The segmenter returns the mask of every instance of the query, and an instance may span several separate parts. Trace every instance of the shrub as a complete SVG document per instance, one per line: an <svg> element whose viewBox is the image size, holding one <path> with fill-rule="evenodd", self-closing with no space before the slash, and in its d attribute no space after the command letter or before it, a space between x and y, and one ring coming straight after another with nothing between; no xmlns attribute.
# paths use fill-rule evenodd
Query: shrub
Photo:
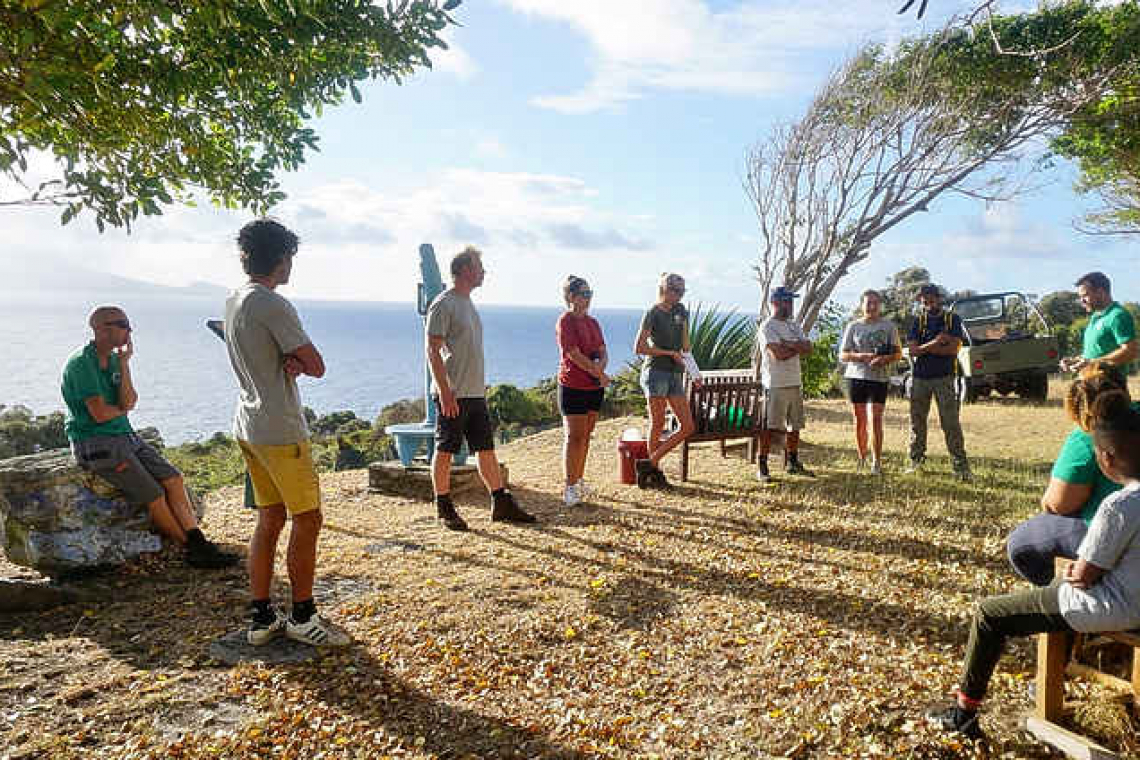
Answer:
<svg viewBox="0 0 1140 760"><path fill-rule="evenodd" d="M374 423L375 427L381 430L389 425L424 421L426 414L424 398L417 399L403 399L383 407Z"/></svg>
<svg viewBox="0 0 1140 760"><path fill-rule="evenodd" d="M36 415L27 407L20 405L9 407L0 404L0 459L14 457L46 450L65 447L69 445L64 429L65 417L62 412L53 412L47 415Z"/></svg>
<svg viewBox="0 0 1140 760"><path fill-rule="evenodd" d="M523 425L539 425L557 420L557 415L548 403L542 399L538 393L532 395L508 383L492 386L487 396L487 404L492 417L498 425L507 425L515 423Z"/></svg>

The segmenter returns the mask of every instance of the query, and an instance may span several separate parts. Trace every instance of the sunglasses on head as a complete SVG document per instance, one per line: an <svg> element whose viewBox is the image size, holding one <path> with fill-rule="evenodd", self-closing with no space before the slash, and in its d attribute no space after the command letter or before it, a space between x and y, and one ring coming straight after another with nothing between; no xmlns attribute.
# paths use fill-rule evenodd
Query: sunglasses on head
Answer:
<svg viewBox="0 0 1140 760"><path fill-rule="evenodd" d="M104 322L104 326L110 326L117 327L121 329L129 330L131 329L131 325L129 321L125 319L120 319L116 320L108 320Z"/></svg>

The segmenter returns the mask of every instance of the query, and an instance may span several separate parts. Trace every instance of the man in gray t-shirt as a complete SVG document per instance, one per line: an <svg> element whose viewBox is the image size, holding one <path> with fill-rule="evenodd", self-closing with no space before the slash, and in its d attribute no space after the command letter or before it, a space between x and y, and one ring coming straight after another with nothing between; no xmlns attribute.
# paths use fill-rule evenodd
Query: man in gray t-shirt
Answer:
<svg viewBox="0 0 1140 760"><path fill-rule="evenodd" d="M479 473L492 497L492 521L535 522L534 517L522 510L503 483L493 441L494 430L485 397L484 359L481 321L471 299L471 292L482 284L485 272L478 249L469 246L453 258L450 267L454 286L438 296L428 309L426 324L426 353L432 380L432 401L436 415L435 448L432 464L432 476L438 519L450 530L467 531L467 524L458 514L450 497L452 458L466 440L469 449L476 454Z"/></svg>
<svg viewBox="0 0 1140 760"><path fill-rule="evenodd" d="M229 357L240 387L239 399L233 422L233 434L240 440L259 445L280 445L295 444L308 440L309 436L295 377L282 369L283 358L312 343L302 326L296 311L289 301L261 283L252 280L233 292L227 301L225 325Z"/></svg>
<svg viewBox="0 0 1140 760"><path fill-rule="evenodd" d="M231 364L241 389L232 427L248 469L259 519L250 543L249 566L251 597L248 643L262 646L280 635L315 646L345 646L351 641L347 633L317 613L313 596L317 543L322 521L319 485L296 383L297 375L324 376L324 360L304 331L294 307L275 291L278 285L288 284L299 238L273 219L258 219L244 226L238 236L242 265L250 280L231 294L226 305L225 336ZM292 518L287 564L293 605L287 619L270 604L277 543L288 516Z"/></svg>

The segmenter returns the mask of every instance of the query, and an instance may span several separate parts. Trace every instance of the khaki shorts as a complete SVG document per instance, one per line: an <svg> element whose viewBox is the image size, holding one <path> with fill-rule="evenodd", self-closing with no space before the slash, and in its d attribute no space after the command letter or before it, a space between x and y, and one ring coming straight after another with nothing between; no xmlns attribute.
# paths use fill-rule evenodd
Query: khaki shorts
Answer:
<svg viewBox="0 0 1140 760"><path fill-rule="evenodd" d="M804 411L802 387L792 387L770 388L766 390L765 403L765 418L767 430L799 431L804 427L805 415Z"/></svg>
<svg viewBox="0 0 1140 760"><path fill-rule="evenodd" d="M294 515L320 509L320 497L319 482L312 459L309 441L285 445L270 445L252 444L239 439L238 443L247 466L254 493L254 502L259 508L283 503L289 513Z"/></svg>

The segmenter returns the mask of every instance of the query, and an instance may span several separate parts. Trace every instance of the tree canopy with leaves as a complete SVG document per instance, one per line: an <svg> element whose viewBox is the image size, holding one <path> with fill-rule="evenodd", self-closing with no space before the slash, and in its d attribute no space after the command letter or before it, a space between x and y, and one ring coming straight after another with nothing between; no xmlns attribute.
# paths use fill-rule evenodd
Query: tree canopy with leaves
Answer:
<svg viewBox="0 0 1140 760"><path fill-rule="evenodd" d="M221 206L262 211L283 198L276 176L301 165L318 140L305 121L348 96L361 101L358 83L370 78L400 81L420 67L430 67L429 51L446 47L440 35L454 21L449 14L461 0L410 0L377 4L355 0L202 0L191 4L174 0L0 0L0 178L7 178L16 190L0 196L0 205L61 205L64 224L87 209L99 225L127 226L140 215L160 214L162 206L201 192ZM36 173L34 158L43 152L54 158L54 171L45 179Z"/></svg>
<svg viewBox="0 0 1140 760"><path fill-rule="evenodd" d="M1046 7L1036 13L991 17L971 37L957 36L945 53L950 78L968 87L981 87L985 97L1017 97L1022 93L1040 88L1059 96L1065 106L1064 121L1052 135L1052 148L1061 155L1077 160L1083 174L1077 189L1099 197L1104 206L1087 217L1093 231L1140 232L1140 5L1134 0L1111 4L1077 0ZM1093 70L1103 72L1095 98L1078 88ZM997 49L1000 57L988 52Z"/></svg>
<svg viewBox="0 0 1140 760"><path fill-rule="evenodd" d="M748 153L745 187L757 213L761 240L757 274L761 284L761 309L766 305L768 288L781 283L804 293L799 319L809 329L840 280L858 263L867 258L876 239L949 193L990 201L1011 198L1024 189L1034 166L1024 162L1025 156L1066 128L1078 113L1101 100L1136 63L1102 35L1104 11L1080 1L1035 13L949 28L934 36L904 41L895 51L871 44L853 57L823 86L801 120L778 128ZM1001 51L1037 51L1023 55Z"/></svg>

